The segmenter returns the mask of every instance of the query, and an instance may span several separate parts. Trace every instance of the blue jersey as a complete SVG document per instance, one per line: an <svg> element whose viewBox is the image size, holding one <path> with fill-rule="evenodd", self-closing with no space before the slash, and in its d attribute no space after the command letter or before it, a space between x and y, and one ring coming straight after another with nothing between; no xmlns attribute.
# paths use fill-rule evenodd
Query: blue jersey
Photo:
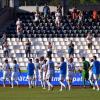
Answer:
<svg viewBox="0 0 100 100"><path fill-rule="evenodd" d="M14 72L18 73L19 71L19 65L17 64L13 64L12 68L12 72Z"/></svg>
<svg viewBox="0 0 100 100"><path fill-rule="evenodd" d="M29 75L33 75L34 73L34 71L35 67L33 63L28 63L27 70L27 74Z"/></svg>
<svg viewBox="0 0 100 100"><path fill-rule="evenodd" d="M93 74L98 74L96 75L100 74L100 62L98 61L94 61L93 63L92 70Z"/></svg>
<svg viewBox="0 0 100 100"><path fill-rule="evenodd" d="M65 62L61 62L60 67L60 73L64 75L66 75L66 71L67 63Z"/></svg>
<svg viewBox="0 0 100 100"><path fill-rule="evenodd" d="M10 68L10 65L5 63L3 66L3 71L7 71L8 72Z"/></svg>
<svg viewBox="0 0 100 100"><path fill-rule="evenodd" d="M49 60L46 64L47 66L47 70L50 71L54 71L54 62Z"/></svg>
<svg viewBox="0 0 100 100"><path fill-rule="evenodd" d="M35 63L35 70L37 74L40 67L40 63Z"/></svg>

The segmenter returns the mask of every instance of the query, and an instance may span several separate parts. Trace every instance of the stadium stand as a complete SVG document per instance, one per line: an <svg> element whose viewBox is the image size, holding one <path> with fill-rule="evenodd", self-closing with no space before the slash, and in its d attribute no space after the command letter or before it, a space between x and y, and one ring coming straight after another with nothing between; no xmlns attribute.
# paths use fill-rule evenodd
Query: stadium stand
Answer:
<svg viewBox="0 0 100 100"><path fill-rule="evenodd" d="M92 11L88 12L84 12L83 25L80 25L78 28L77 23L78 23L77 20L75 22L72 18L71 20L71 13L70 15L69 11L67 15L62 17L62 19L61 23L62 27L58 28L56 27L55 22L55 13L53 12L51 12L51 15L46 19L44 19L43 14L42 12L40 15L40 21L39 25L36 26L34 22L34 14L36 13L28 13L30 12L23 13L19 13L17 14L17 18L20 18L23 23L24 35L24 37L45 37L43 38L48 37L48 38L51 37L85 37L88 32L89 32L95 37L96 37L100 36L100 25L99 27L100 23L100 19L99 19L96 21L95 21L91 18L92 14ZM12 37L15 36L16 36L16 26L15 22L11 24L7 29L8 36Z"/></svg>
<svg viewBox="0 0 100 100"><path fill-rule="evenodd" d="M88 60L93 55L97 55L97 57L99 57L100 51L100 46L98 45L100 41L100 39L98 38L100 35L100 19L97 19L97 21L95 21L91 18L92 12L93 11L88 11L90 12L84 12L83 24L78 27L77 26L77 21L72 20L70 12L68 12L66 16L62 16L62 20L61 23L62 27L57 28L55 24L55 13L53 12L52 11L50 15L46 20L43 16L43 13L40 13L40 21L39 25L36 25L34 22L34 17L35 13L23 12L25 13L17 13L16 19L6 30L8 38L8 43L10 46L10 56L9 60L11 63L11 59L14 58L18 60L22 69L25 69L26 64L28 60L28 58L25 58L25 44L28 37L29 39L32 43L31 57L47 56L46 55L48 41L51 41L53 45L53 60L57 62L59 62L60 58L59 57L63 55L64 56L67 58L68 58L68 45L71 40L73 41L75 45L75 49L74 60L76 64L76 66L80 66L80 65L81 60L78 58L84 55L84 56L88 57ZM16 21L19 17L23 24L24 35L23 42L19 42L17 38L16 29ZM88 50L86 38L85 38L88 32L90 32L94 37L98 37L97 38L93 38L93 50ZM1 63L3 62L5 58L3 58L3 50L1 48L0 52L0 57L2 58L0 62Z"/></svg>

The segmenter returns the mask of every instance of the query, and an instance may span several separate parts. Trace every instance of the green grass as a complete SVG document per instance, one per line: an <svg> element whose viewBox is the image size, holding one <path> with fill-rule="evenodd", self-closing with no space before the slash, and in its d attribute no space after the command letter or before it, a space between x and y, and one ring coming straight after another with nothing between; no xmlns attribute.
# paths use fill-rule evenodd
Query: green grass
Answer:
<svg viewBox="0 0 100 100"><path fill-rule="evenodd" d="M30 89L26 87L19 87L21 88L16 87L13 89L12 89L9 87L4 88L0 87L0 100L100 100L100 90L99 92L95 91L94 91L91 89L85 89L75 88L70 91L70 92L66 90L62 91L64 92L59 92L59 88L56 88L52 91L44 90L40 87Z"/></svg>
<svg viewBox="0 0 100 100"><path fill-rule="evenodd" d="M27 70L21 70L21 72L27 72Z"/></svg>

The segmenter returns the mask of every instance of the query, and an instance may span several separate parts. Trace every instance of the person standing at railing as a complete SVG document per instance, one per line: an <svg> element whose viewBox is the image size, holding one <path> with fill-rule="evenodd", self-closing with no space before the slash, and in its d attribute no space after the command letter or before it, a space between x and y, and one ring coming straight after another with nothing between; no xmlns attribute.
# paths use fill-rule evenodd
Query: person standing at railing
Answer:
<svg viewBox="0 0 100 100"><path fill-rule="evenodd" d="M52 46L51 42L49 42L48 47L47 53L47 57L51 57L52 55Z"/></svg>
<svg viewBox="0 0 100 100"><path fill-rule="evenodd" d="M39 14L36 10L35 17L34 21L36 26L40 25L39 24Z"/></svg>
<svg viewBox="0 0 100 100"><path fill-rule="evenodd" d="M1 40L2 44L2 48L3 50L3 45L7 40L6 32L5 34L4 32Z"/></svg>
<svg viewBox="0 0 100 100"><path fill-rule="evenodd" d="M17 35L19 39L19 41L21 41L22 43L23 37L23 28L22 27L18 27L17 30Z"/></svg>
<svg viewBox="0 0 100 100"><path fill-rule="evenodd" d="M7 41L5 41L5 43L3 45L4 57L9 57L9 52L10 54L9 50L9 46Z"/></svg>
<svg viewBox="0 0 100 100"><path fill-rule="evenodd" d="M26 51L25 49L26 55L26 57L30 57L31 49L31 43L28 39L26 45Z"/></svg>
<svg viewBox="0 0 100 100"><path fill-rule="evenodd" d="M60 27L61 25L61 14L58 9L57 12L55 14L55 23L57 27Z"/></svg>
<svg viewBox="0 0 100 100"><path fill-rule="evenodd" d="M48 5L46 3L43 9L44 16L45 18L49 16L50 12L50 9Z"/></svg>
<svg viewBox="0 0 100 100"><path fill-rule="evenodd" d="M88 49L92 50L92 41L93 37L89 32L86 38L87 40Z"/></svg>
<svg viewBox="0 0 100 100"><path fill-rule="evenodd" d="M22 22L18 17L18 20L16 22L16 29L17 35L19 39L19 41L20 39L22 43L23 35L23 30L22 26Z"/></svg>
<svg viewBox="0 0 100 100"><path fill-rule="evenodd" d="M69 58L74 56L74 45L72 41L71 41L69 45L69 46L68 50Z"/></svg>

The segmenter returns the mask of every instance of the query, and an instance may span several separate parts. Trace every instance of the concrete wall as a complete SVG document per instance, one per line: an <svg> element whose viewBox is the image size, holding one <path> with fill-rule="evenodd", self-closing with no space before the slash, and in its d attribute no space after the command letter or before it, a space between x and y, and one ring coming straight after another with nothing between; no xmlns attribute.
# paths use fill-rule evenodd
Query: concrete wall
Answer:
<svg viewBox="0 0 100 100"><path fill-rule="evenodd" d="M36 10L36 6L21 6L17 9L20 10L30 12L35 12ZM50 6L51 13L52 12L57 10L57 7L55 6ZM39 11L42 12L43 11L43 7L45 6L39 6Z"/></svg>

